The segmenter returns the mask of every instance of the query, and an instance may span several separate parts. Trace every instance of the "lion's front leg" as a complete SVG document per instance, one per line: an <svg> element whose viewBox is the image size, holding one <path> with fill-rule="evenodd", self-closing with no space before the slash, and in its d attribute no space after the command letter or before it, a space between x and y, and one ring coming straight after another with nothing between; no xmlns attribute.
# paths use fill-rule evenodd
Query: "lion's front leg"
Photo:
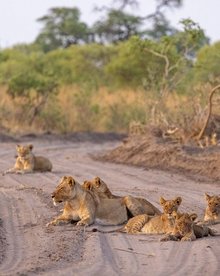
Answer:
<svg viewBox="0 0 220 276"><path fill-rule="evenodd" d="M33 169L29 168L28 169L18 170L16 170L16 173L19 174L23 174L32 173L33 171Z"/></svg>
<svg viewBox="0 0 220 276"><path fill-rule="evenodd" d="M13 173L16 173L17 169L14 167L12 168L11 168L3 172L2 175Z"/></svg>
<svg viewBox="0 0 220 276"><path fill-rule="evenodd" d="M71 218L70 217L65 215L66 214L62 214L50 222L46 224L46 228L47 227L51 225L55 226L60 224L61 223L67 223L71 221Z"/></svg>
<svg viewBox="0 0 220 276"><path fill-rule="evenodd" d="M87 208L82 208L84 209L80 210L79 215L80 219L77 224L78 225L84 226L88 226L94 223L95 217L95 206L87 206Z"/></svg>
<svg viewBox="0 0 220 276"><path fill-rule="evenodd" d="M21 173L21 175L24 167L23 164L20 160L21 159L17 158L14 167L13 167L9 169L2 173L4 174L3 175L12 173L11 174L15 173L13 174L19 173L17 174Z"/></svg>

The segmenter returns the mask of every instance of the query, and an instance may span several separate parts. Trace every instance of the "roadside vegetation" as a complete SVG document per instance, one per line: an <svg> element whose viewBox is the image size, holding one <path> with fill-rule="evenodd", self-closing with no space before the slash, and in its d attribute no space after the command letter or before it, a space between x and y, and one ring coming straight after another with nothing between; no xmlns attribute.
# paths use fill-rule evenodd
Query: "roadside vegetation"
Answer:
<svg viewBox="0 0 220 276"><path fill-rule="evenodd" d="M174 29L169 23L163 12L165 8L179 8L183 1L173 0L167 1L157 0L156 12L143 18L126 12L126 6L137 4L137 1L119 1L121 9L104 9L106 15L90 26L80 20L80 11L76 8L53 8L44 16L38 19L42 29L35 41L27 45L16 45L11 48L0 50L0 127L11 133L46 132L66 133L75 131L128 132L130 126L134 121L143 124L148 124L170 126L175 125L182 126L199 114L206 112L210 90L219 83L220 42L210 45L208 39L201 28L189 18L181 21L179 30ZM212 113L220 116L218 92L214 95ZM149 28L145 28L147 22L152 24Z"/></svg>

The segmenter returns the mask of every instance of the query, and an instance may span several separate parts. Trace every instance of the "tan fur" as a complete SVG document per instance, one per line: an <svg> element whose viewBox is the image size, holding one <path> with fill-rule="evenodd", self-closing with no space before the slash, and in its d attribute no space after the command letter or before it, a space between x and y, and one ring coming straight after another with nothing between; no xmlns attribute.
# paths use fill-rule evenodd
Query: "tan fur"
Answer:
<svg viewBox="0 0 220 276"><path fill-rule="evenodd" d="M160 199L160 203L162 206L163 210L163 214L152 217L151 217L147 215L142 215L134 216L136 217L130 219L124 228L124 232L129 233L137 233L156 234L161 234L168 233L172 232L174 224L174 219L171 215L174 210L177 211L178 208L182 201L181 197L178 197L173 200L165 200L162 196Z"/></svg>
<svg viewBox="0 0 220 276"><path fill-rule="evenodd" d="M53 201L55 205L58 203L65 202L63 213L59 216L46 225L56 225L62 222L70 222L71 220L78 221L77 225L90 225L95 222L104 225L118 225L123 223L128 220L127 214L127 210L122 199L105 199L99 198L98 194L94 192L89 191L84 188L75 180L70 176L64 176L52 194Z"/></svg>
<svg viewBox="0 0 220 276"><path fill-rule="evenodd" d="M146 199L137 197L130 196L126 196L124 197L123 198L124 202L131 215L131 217L134 216L141 214L147 214L151 216L162 213L152 204L148 201ZM100 198L122 198L122 197L112 194L106 183L100 178L96 176L93 180L84 182L83 187L88 190L95 192L99 195Z"/></svg>
<svg viewBox="0 0 220 276"><path fill-rule="evenodd" d="M197 215L193 213L193 214L184 213L182 214L178 213L174 211L172 215L174 216L175 222L174 227L172 233L167 235L160 240L162 241L166 241L170 240L179 241L177 240L184 241L193 241L197 239L195 238L201 238L209 235L214 236L215 232L211 229L205 226L201 226L194 223L194 221L197 217Z"/></svg>
<svg viewBox="0 0 220 276"><path fill-rule="evenodd" d="M31 173L35 171L45 172L46 171L51 171L52 169L52 164L49 159L46 158L41 156L35 156L32 151L33 147L33 145L24 145L26 146L17 145L16 149L18 157L17 155L16 161L14 167L4 172L4 174L11 173L17 173L22 174L27 173Z"/></svg>
<svg viewBox="0 0 220 276"><path fill-rule="evenodd" d="M87 190L94 191L98 194L100 198L110 198L108 199L115 198L119 198L119 196L113 195L109 189L106 183L98 177L96 177L91 181L84 181L83 185L82 186Z"/></svg>
<svg viewBox="0 0 220 276"><path fill-rule="evenodd" d="M208 195L210 194L205 193L205 198L207 202L207 206L205 210L204 221L209 222L211 224L213 224L220 223L220 196L215 195L213 196Z"/></svg>

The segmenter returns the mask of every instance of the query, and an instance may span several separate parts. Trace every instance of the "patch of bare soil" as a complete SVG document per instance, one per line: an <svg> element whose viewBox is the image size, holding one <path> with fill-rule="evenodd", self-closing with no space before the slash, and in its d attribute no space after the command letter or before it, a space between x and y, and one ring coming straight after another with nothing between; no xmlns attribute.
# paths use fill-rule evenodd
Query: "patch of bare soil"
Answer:
<svg viewBox="0 0 220 276"><path fill-rule="evenodd" d="M194 242L159 242L160 236L154 235L128 235L120 233L113 233L87 232L95 226L88 228L80 227L73 224L63 225L46 228L46 223L59 214L64 205L53 206L51 194L63 175L72 175L81 183L86 180L99 176L108 184L114 194L141 196L147 199L159 208L159 197L172 198L178 195L183 198L180 211L196 212L201 220L205 207L204 193L219 194L219 183L201 182L195 181L178 174L154 170L146 170L132 166L94 160L89 156L100 155L119 146L118 140L99 142L101 140L91 141L74 141L56 138L51 136L47 138L28 137L20 142L31 142L34 146L35 155L43 155L49 158L53 164L53 172L20 175L14 174L0 175L0 218L2 222L0 226L0 275L8 276L21 275L56 275L60 276L73 275L148 275L220 275L219 248L220 237L207 237ZM8 142L0 143L0 168L1 172L12 166L15 161L15 142ZM215 225L215 229L220 232L220 225ZM103 230L109 230L113 228L102 226ZM157 160L161 159L158 155Z"/></svg>
<svg viewBox="0 0 220 276"><path fill-rule="evenodd" d="M3 222L1 218L0 221L0 265L3 261L5 256L6 246L7 246L6 241L5 230L3 226Z"/></svg>
<svg viewBox="0 0 220 276"><path fill-rule="evenodd" d="M152 168L162 170L171 171L184 174L199 180L205 180L207 179L215 181L220 181L220 146L212 146L204 148L189 146L182 146L179 144L175 143L168 139L163 138L160 131L155 129L149 128L146 134L140 135L135 135L125 139L123 143L116 148L101 157L102 160L138 166L143 167L147 169Z"/></svg>

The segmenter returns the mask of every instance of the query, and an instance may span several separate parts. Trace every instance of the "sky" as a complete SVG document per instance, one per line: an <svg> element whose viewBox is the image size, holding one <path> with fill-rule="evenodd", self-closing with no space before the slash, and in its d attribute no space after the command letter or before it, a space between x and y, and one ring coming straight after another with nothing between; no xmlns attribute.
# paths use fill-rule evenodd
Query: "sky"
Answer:
<svg viewBox="0 0 220 276"><path fill-rule="evenodd" d="M93 9L95 5L100 6L114 2L111 0L36 0L0 0L0 48L6 48L21 43L32 43L41 30L42 25L35 20L38 18L47 14L49 9L53 7L78 7L81 12L81 20L90 25L100 17L100 14L95 13ZM220 0L184 0L183 8L173 9L166 13L167 17L175 27L180 28L179 21L184 18L190 18L197 23L199 23L200 27L205 30L206 35L211 39L211 43L213 43L220 40L220 18L219 14L220 10ZM155 4L155 0L139 0L140 5L138 10L134 10L136 14L145 15L149 14L154 10Z"/></svg>

